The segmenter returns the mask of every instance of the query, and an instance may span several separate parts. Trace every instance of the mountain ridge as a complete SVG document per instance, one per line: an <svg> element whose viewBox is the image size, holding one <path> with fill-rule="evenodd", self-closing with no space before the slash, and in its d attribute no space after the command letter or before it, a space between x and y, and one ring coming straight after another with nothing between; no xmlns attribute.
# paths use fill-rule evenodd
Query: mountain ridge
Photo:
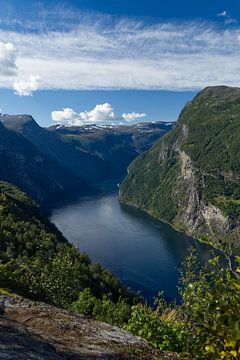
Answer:
<svg viewBox="0 0 240 360"><path fill-rule="evenodd" d="M128 165L140 152L151 146L154 141L168 130L171 126L145 124L143 129L136 126L131 128L119 127L114 128L110 127L89 127L60 128L56 127L44 128L40 127L31 115L14 115L0 114L0 120L2 137L0 139L0 161L6 165L0 170L0 179L10 182L27 192L44 207L49 209L57 205L61 198L61 203L99 191L102 182L124 177ZM146 130L148 134L145 140Z"/></svg>
<svg viewBox="0 0 240 360"><path fill-rule="evenodd" d="M222 238L226 235L236 240L239 227L239 192L240 188L238 183L240 164L238 138L240 131L240 89L221 86L219 87L209 87L200 92L196 97L183 108L175 127L162 138L148 151L140 155L129 167L128 174L120 188L120 201L126 204L138 207L156 218L170 223L176 228L205 241L212 242Z"/></svg>

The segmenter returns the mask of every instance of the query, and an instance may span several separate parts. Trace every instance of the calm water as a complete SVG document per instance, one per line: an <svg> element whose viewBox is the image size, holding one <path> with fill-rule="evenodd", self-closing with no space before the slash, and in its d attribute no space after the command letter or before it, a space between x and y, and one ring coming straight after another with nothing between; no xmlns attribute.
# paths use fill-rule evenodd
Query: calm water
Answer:
<svg viewBox="0 0 240 360"><path fill-rule="evenodd" d="M124 284L138 290L151 302L152 298L156 295L159 290L164 290L168 299L173 299L177 294L176 288L179 277L178 269L185 258L189 247L193 246L198 249L201 262L206 261L209 255L207 247L176 231L166 224L156 221L139 211L124 208L119 205L117 193L91 198L82 199L77 203L53 211L51 219L62 232L67 239L89 255L91 259L110 269L122 280Z"/></svg>

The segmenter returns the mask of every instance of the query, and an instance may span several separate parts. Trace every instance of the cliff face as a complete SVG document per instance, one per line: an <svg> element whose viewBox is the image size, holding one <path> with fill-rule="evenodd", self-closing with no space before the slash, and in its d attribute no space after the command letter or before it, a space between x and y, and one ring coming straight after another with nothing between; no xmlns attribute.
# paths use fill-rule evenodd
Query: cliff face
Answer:
<svg viewBox="0 0 240 360"><path fill-rule="evenodd" d="M152 148L147 152L139 156L129 167L128 175L121 186L120 191L120 202L140 208L155 217L170 223L175 227L198 238L203 238L209 241L216 241L218 237L228 236L236 240L239 228L240 212L240 147L239 143L240 135L240 88L214 87L204 90L185 106L174 129L167 134Z"/></svg>

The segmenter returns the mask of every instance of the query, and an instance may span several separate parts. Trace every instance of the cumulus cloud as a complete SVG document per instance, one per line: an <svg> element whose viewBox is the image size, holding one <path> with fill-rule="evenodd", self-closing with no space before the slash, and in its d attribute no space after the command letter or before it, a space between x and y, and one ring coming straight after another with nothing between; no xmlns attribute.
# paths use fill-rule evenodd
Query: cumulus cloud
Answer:
<svg viewBox="0 0 240 360"><path fill-rule="evenodd" d="M74 125L80 121L81 122L80 117L79 119L79 114L76 113L73 109L69 108L63 108L63 110L59 111L52 111L51 115L52 119L53 120L59 123L68 124Z"/></svg>
<svg viewBox="0 0 240 360"><path fill-rule="evenodd" d="M112 106L108 103L103 103L105 104L100 104L96 105L96 107L90 111L81 112L80 115L79 113L81 119L86 122L93 123L100 121L107 121L112 120L116 117L115 116Z"/></svg>
<svg viewBox="0 0 240 360"><path fill-rule="evenodd" d="M79 125L94 123L101 123L105 122L112 121L116 118L115 117L114 111L112 107L109 103L105 103L103 104L99 104L95 106L95 108L89 111L86 111L78 113L73 110L74 109L68 108L63 108L63 110L59 111L54 111L51 113L52 119L53 120L59 123L74 125L78 126Z"/></svg>
<svg viewBox="0 0 240 360"><path fill-rule="evenodd" d="M30 77L28 79L24 80L18 80L18 79L14 81L14 86L15 94L19 95L20 96L32 96L33 92L39 89L40 85L40 77L38 76L30 75Z"/></svg>
<svg viewBox="0 0 240 360"><path fill-rule="evenodd" d="M53 110L51 114L52 120L60 124L75 126L80 126L86 124L103 124L107 123L116 124L122 124L132 122L132 123L137 122L137 120L146 116L146 113L139 113L135 112L129 113L124 113L119 117L116 116L113 108L108 102L103 104L97 104L93 109L89 111L85 111L78 113L71 108L63 108L63 110L54 111Z"/></svg>
<svg viewBox="0 0 240 360"><path fill-rule="evenodd" d="M0 75L9 76L17 75L16 74L17 70L16 61L16 50L13 44L12 43L8 43L0 42Z"/></svg>
<svg viewBox="0 0 240 360"><path fill-rule="evenodd" d="M124 113L122 114L122 118L127 121L134 121L141 118L146 117L146 114L144 113L139 113L133 112L131 113Z"/></svg>

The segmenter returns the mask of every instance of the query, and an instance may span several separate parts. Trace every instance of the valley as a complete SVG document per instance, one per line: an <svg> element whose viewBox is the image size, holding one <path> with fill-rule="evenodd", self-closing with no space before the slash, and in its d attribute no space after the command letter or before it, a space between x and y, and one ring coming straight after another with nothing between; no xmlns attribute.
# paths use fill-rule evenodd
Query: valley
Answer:
<svg viewBox="0 0 240 360"><path fill-rule="evenodd" d="M86 359L97 358L103 349L102 339L109 349L102 358L157 359L160 355L164 358L209 359L210 353L227 360L237 359L239 354L239 235L239 119L240 89L223 87L206 88L184 107L177 123L140 123L131 126L93 125L75 126L57 125L42 129L30 115L0 115L0 160L3 165L0 172L0 327L11 333L15 342L35 356L35 350L26 348L26 333L30 332L31 341L40 343L45 356L63 356L80 359L80 347ZM81 327L90 326L90 348L83 334L80 342L73 340L74 352L66 345L58 347L64 336L47 339L41 324L35 325L34 320L44 313L47 324L52 316L53 331L59 334L58 317L67 319L66 328L82 333ZM24 309L27 305L35 315L31 324L26 324ZM108 338L116 330L122 339L115 340L114 348ZM11 350L5 336L0 342L0 349L6 347L8 355ZM105 327L107 338L92 335ZM91 346L99 344L90 355ZM212 246L219 250L212 253ZM39 335L43 336L44 342L39 340ZM109 323L107 327L100 322ZM211 338L214 345L208 343Z"/></svg>
<svg viewBox="0 0 240 360"><path fill-rule="evenodd" d="M41 128L30 115L8 115L0 114L0 161L6 165L0 169L0 179L12 183L28 193L43 207L48 210L57 204L66 202L91 193L97 193L103 182L124 178L128 164L141 152L150 148L156 139L162 136L171 128L172 124L163 122L140 124L132 126L85 126L75 127L55 126L48 128Z"/></svg>
<svg viewBox="0 0 240 360"><path fill-rule="evenodd" d="M51 220L69 241L82 251L88 254L92 260L111 270L126 286L130 287L136 291L140 291L149 304L153 305L153 298L157 296L160 289L164 292L168 301L172 301L176 298L180 301L177 289L179 282L180 275L179 271L187 256L191 247L198 251L198 258L202 265L210 258L210 248L206 245L201 244L189 236L174 230L168 225L153 219L149 216L141 212L125 206L120 206L118 201L117 184L115 184L115 188L110 192L84 198L75 203L56 209L52 213Z"/></svg>
<svg viewBox="0 0 240 360"><path fill-rule="evenodd" d="M220 0L216 1L98 0L1 0L0 17L0 360L240 360L240 60L240 1Z"/></svg>

